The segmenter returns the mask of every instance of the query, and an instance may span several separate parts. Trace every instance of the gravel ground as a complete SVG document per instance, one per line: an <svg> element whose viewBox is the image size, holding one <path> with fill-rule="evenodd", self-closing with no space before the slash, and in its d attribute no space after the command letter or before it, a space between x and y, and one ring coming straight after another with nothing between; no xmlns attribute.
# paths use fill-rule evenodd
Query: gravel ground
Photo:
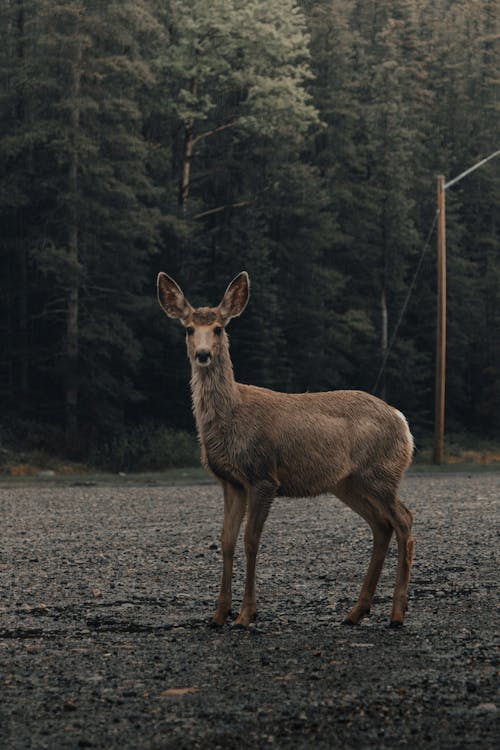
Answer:
<svg viewBox="0 0 500 750"><path fill-rule="evenodd" d="M356 628L343 627L342 620L356 598L371 550L371 536L365 523L333 498L276 501L265 530L258 563L259 617L249 630L207 628L217 595L221 561L219 538L223 507L216 485L185 487L145 486L0 486L0 504L3 536L0 563L0 747L4 748L106 748L310 748L488 748L499 747L496 634L499 474L438 474L407 477L401 495L415 514L416 550L406 625L402 630L388 629L395 564L395 543L391 545L372 615ZM241 601L244 569L240 539L235 575L235 606Z"/></svg>

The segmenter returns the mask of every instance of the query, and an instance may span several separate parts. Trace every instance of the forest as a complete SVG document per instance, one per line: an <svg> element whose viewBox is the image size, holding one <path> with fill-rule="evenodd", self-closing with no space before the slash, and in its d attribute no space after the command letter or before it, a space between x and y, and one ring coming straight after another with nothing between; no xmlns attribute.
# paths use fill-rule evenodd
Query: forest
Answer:
<svg viewBox="0 0 500 750"><path fill-rule="evenodd" d="M351 388L374 392L406 414L419 446L433 436L436 304L436 176L442 173L449 180L500 147L500 4L495 0L5 0L0 5L0 346L0 448L16 445L116 469L160 467L189 461L194 443L187 360L182 329L163 315L156 298L156 275L161 269L176 279L193 305L217 304L230 280L243 268L250 274L253 297L244 315L230 325L231 349L237 380L290 392ZM447 193L447 338L446 433L478 440L500 440L500 158L455 184Z"/></svg>

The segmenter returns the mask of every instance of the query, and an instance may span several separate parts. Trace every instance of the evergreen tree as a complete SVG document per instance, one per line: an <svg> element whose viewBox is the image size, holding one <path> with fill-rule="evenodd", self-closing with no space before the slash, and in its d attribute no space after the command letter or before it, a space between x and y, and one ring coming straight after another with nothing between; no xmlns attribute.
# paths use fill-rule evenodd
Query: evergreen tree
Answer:
<svg viewBox="0 0 500 750"><path fill-rule="evenodd" d="M40 129L32 120L30 106L30 81L33 71L30 65L30 53L25 32L26 16L31 12L32 2L23 1L6 2L0 11L0 34L4 42L0 50L0 213L2 228L0 262L0 335L3 343L0 367L0 392L8 400L14 399L22 409L28 396L29 386L28 376L32 345L29 335L28 310L28 287L29 259L27 250L30 239L30 218L36 198L33 188L33 145L40 136Z"/></svg>
<svg viewBox="0 0 500 750"><path fill-rule="evenodd" d="M41 0L25 14L23 42L29 51L28 68L34 73L27 103L30 115L22 137L24 142L31 140L34 178L33 192L38 198L43 234L39 228L28 249L33 273L28 284L32 318L39 321L32 333L43 341L47 365L36 373L37 388L54 396L44 401L53 409L63 381L64 385L66 430L72 441L77 435L80 399L85 406L86 423L102 423L120 414L122 400L135 398L130 376L141 351L132 323L154 239L155 218L152 209L152 187L146 173L147 151L141 131L142 119L137 102L142 89L152 83L152 77L141 43L160 32L145 3L102 3L63 1L57 3ZM110 295L117 295L109 306Z"/></svg>
<svg viewBox="0 0 500 750"><path fill-rule="evenodd" d="M325 2L314 4L311 21L316 78L314 86L315 100L327 125L326 133L317 139L314 157L328 182L328 189L341 231L335 246L336 256L335 267L353 280L343 300L345 325L344 360L350 366L344 370L344 384L372 390L379 367L386 359L389 340L403 302L409 272L416 260L419 238L415 223L415 163L422 151L420 130L423 102L426 95L421 45L418 36L418 19L408 3L394 2L380 7L375 5ZM379 393L390 398L399 393L416 363L415 352L398 341L398 349L384 367L391 387L387 391L384 378ZM400 360L410 356L414 360L401 378Z"/></svg>
<svg viewBox="0 0 500 750"><path fill-rule="evenodd" d="M137 421L191 427L187 365L182 331L165 325L154 298L154 279L161 268L176 276L194 304L217 303L231 277L245 267L252 279L252 300L245 315L231 325L235 371L240 380L294 391L350 387L372 390L382 362L385 374L376 391L405 411L418 435L431 431L434 407L435 239L426 255L396 337L388 350L435 211L435 177L441 172L448 180L498 148L499 8L492 0L393 0L381 4L342 0L216 0L122 0L6 0L0 7L0 212L2 227L0 262L0 391L7 415L45 424L42 434L63 425L75 448L76 436L87 444ZM448 306L447 429L497 436L500 412L499 265L500 158L447 190Z"/></svg>
<svg viewBox="0 0 500 750"><path fill-rule="evenodd" d="M303 17L294 1L272 3L262 0L205 3L195 0L170 3L170 42L164 56L160 89L170 89L162 121L168 124L163 140L173 144L172 164L165 164L165 183L177 174L179 215L173 217L172 183L166 189L166 215L164 264L198 300L214 303L231 276L246 267L252 278L252 303L243 321L237 323L248 345L240 353L236 341L233 349L237 375L267 385L285 384L289 370L287 348L277 316L279 288L279 253L274 253L276 223L272 213L286 201L287 182L281 179L292 161L305 173L300 164L300 150L306 130L319 122L304 85L309 76L307 36ZM168 388L179 388L173 374L168 376ZM151 118L158 123L162 118L158 111Z"/></svg>

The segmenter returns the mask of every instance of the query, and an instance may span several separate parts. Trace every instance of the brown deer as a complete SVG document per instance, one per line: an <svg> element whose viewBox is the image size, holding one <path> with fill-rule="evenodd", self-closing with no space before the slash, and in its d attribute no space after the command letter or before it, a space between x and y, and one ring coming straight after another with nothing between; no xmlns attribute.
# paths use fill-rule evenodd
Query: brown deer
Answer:
<svg viewBox="0 0 500 750"><path fill-rule="evenodd" d="M390 626L402 626L407 605L407 590L412 562L413 540L411 533L412 515L397 496L398 487L412 457L413 440L405 418L401 413L374 396L358 391L288 394L235 382L225 326L244 311L249 298L249 277L244 271L231 281L218 307L192 308L175 281L163 272L158 275L158 300L168 316L179 319L185 328L187 348L192 370L191 382L193 406L202 452L202 461L222 485L224 497L224 518L221 542L223 557L223 570L218 605L211 624L221 626L226 622L231 609L233 555L243 516L248 514L244 538L247 565L243 604L234 625L248 626L256 614L255 566L261 533L275 496L302 497L332 493L366 520L373 532L373 552L358 600L347 616L345 624L356 625L369 612L391 537L395 530L398 546L398 561Z"/></svg>

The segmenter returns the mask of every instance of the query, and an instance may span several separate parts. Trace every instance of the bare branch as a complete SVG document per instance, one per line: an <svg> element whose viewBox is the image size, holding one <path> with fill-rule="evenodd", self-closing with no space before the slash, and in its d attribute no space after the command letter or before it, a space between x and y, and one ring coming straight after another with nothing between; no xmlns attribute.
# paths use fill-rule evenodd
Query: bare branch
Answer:
<svg viewBox="0 0 500 750"><path fill-rule="evenodd" d="M237 120L233 120L226 123L224 123L212 129L199 134L191 139L191 143L193 147L201 141L218 133L229 128L233 127L237 124Z"/></svg>
<svg viewBox="0 0 500 750"><path fill-rule="evenodd" d="M219 213L226 210L234 208L246 207L256 203L257 198L250 200L246 200L230 204L226 204L215 208L204 211L198 214L194 215L193 219L200 219L213 214Z"/></svg>

